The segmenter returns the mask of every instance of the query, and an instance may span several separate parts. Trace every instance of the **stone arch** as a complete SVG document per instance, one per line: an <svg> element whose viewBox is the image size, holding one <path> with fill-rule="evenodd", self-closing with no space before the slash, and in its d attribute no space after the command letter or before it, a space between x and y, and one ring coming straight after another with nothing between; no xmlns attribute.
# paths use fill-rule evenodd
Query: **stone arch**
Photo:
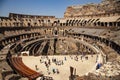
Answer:
<svg viewBox="0 0 120 80"><path fill-rule="evenodd" d="M44 23L44 20L42 18L41 22Z"/></svg>
<svg viewBox="0 0 120 80"><path fill-rule="evenodd" d="M19 24L20 23L16 22L16 26L19 26Z"/></svg>
<svg viewBox="0 0 120 80"><path fill-rule="evenodd" d="M69 23L69 20L66 20L66 23Z"/></svg>
<svg viewBox="0 0 120 80"><path fill-rule="evenodd" d="M51 20L48 20L48 22L51 22Z"/></svg>
<svg viewBox="0 0 120 80"><path fill-rule="evenodd" d="M108 23L106 22L105 22L104 25L106 28Z"/></svg>
<svg viewBox="0 0 120 80"><path fill-rule="evenodd" d="M9 25L10 26L12 26L10 22Z"/></svg>
<svg viewBox="0 0 120 80"><path fill-rule="evenodd" d="M31 23L26 24L29 26L31 26Z"/></svg>
<svg viewBox="0 0 120 80"><path fill-rule="evenodd" d="M98 26L100 26L100 22L101 21L97 22Z"/></svg>
<svg viewBox="0 0 120 80"><path fill-rule="evenodd" d="M56 21L59 23L60 23L60 20Z"/></svg>
<svg viewBox="0 0 120 80"><path fill-rule="evenodd" d="M117 22L117 26L119 26L120 28L120 22Z"/></svg>
<svg viewBox="0 0 120 80"><path fill-rule="evenodd" d="M34 26L37 26L37 23L35 21Z"/></svg>
<svg viewBox="0 0 120 80"><path fill-rule="evenodd" d="M69 26L71 26L72 20L69 21Z"/></svg>
<svg viewBox="0 0 120 80"><path fill-rule="evenodd" d="M41 23L41 20L38 20L39 23Z"/></svg>
<svg viewBox="0 0 120 80"><path fill-rule="evenodd" d="M62 26L62 23L60 23L60 26Z"/></svg>
<svg viewBox="0 0 120 80"><path fill-rule="evenodd" d="M84 23L86 26L87 21L85 19Z"/></svg>
<svg viewBox="0 0 120 80"><path fill-rule="evenodd" d="M16 26L14 21L13 26Z"/></svg>
<svg viewBox="0 0 120 80"><path fill-rule="evenodd" d="M110 23L109 21L109 26L113 26L111 21Z"/></svg>
<svg viewBox="0 0 120 80"><path fill-rule="evenodd" d="M78 20L79 22L78 18L75 22L75 25L78 26Z"/></svg>
<svg viewBox="0 0 120 80"><path fill-rule="evenodd" d="M5 25L6 26L8 26L6 22Z"/></svg>
<svg viewBox="0 0 120 80"><path fill-rule="evenodd" d="M67 26L70 24L66 23L66 27Z"/></svg>
<svg viewBox="0 0 120 80"><path fill-rule="evenodd" d="M0 26L2 26L2 23L0 23Z"/></svg>
<svg viewBox="0 0 120 80"><path fill-rule="evenodd" d="M75 21L75 20L76 19L72 20L72 23L76 22Z"/></svg>
<svg viewBox="0 0 120 80"><path fill-rule="evenodd" d="M116 22L113 22L113 26L116 26Z"/></svg>
<svg viewBox="0 0 120 80"><path fill-rule="evenodd" d="M104 26L104 22L101 22L101 26Z"/></svg>

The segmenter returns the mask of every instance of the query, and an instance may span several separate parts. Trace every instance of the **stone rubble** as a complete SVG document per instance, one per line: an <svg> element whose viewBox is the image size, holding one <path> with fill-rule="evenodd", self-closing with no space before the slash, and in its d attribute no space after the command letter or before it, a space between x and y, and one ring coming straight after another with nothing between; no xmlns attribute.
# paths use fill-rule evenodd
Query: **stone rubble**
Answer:
<svg viewBox="0 0 120 80"><path fill-rule="evenodd" d="M98 75L110 77L111 76L115 76L120 75L120 64L116 62L108 62L105 64L99 69L93 72L93 74Z"/></svg>

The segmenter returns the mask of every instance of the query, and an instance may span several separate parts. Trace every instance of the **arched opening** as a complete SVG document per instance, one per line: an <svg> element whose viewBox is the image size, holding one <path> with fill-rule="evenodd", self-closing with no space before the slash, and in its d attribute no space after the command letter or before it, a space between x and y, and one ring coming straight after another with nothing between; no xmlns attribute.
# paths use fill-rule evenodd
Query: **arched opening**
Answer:
<svg viewBox="0 0 120 80"><path fill-rule="evenodd" d="M104 26L104 24L105 23L101 22L101 26Z"/></svg>
<svg viewBox="0 0 120 80"><path fill-rule="evenodd" d="M63 26L65 26L65 23L63 23Z"/></svg>
<svg viewBox="0 0 120 80"><path fill-rule="evenodd" d="M68 23L66 23L66 26L68 26Z"/></svg>
<svg viewBox="0 0 120 80"><path fill-rule="evenodd" d="M119 26L120 28L120 22L117 22L117 26Z"/></svg>
<svg viewBox="0 0 120 80"><path fill-rule="evenodd" d="M44 31L46 35L46 30L44 30Z"/></svg>
<svg viewBox="0 0 120 80"><path fill-rule="evenodd" d="M55 30L54 33L56 36L58 34L57 30Z"/></svg>
<svg viewBox="0 0 120 80"><path fill-rule="evenodd" d="M16 26L14 22L13 24L15 26Z"/></svg>
<svg viewBox="0 0 120 80"><path fill-rule="evenodd" d="M30 22L29 24L28 22L28 26L31 26Z"/></svg>
<svg viewBox="0 0 120 80"><path fill-rule="evenodd" d="M74 22L77 23L79 21L77 20Z"/></svg>
<svg viewBox="0 0 120 80"><path fill-rule="evenodd" d="M38 19L39 23L41 23L40 19L39 21Z"/></svg>
<svg viewBox="0 0 120 80"><path fill-rule="evenodd" d="M37 23L34 23L34 26L37 26Z"/></svg>
<svg viewBox="0 0 120 80"><path fill-rule="evenodd" d="M5 23L5 26L7 26L7 23Z"/></svg>
<svg viewBox="0 0 120 80"><path fill-rule="evenodd" d="M74 20L71 22L74 23L76 21Z"/></svg>
<svg viewBox="0 0 120 80"><path fill-rule="evenodd" d="M96 22L94 22L94 26L96 26Z"/></svg>
<svg viewBox="0 0 120 80"><path fill-rule="evenodd" d="M69 23L69 20L67 20L66 23Z"/></svg>
<svg viewBox="0 0 120 80"><path fill-rule="evenodd" d="M2 26L2 22L0 25Z"/></svg>
<svg viewBox="0 0 120 80"><path fill-rule="evenodd" d="M20 23L20 26L23 26L23 23Z"/></svg>
<svg viewBox="0 0 120 80"><path fill-rule="evenodd" d="M100 26L100 22L96 23L99 25L97 26Z"/></svg>
<svg viewBox="0 0 120 80"><path fill-rule="evenodd" d="M44 20L40 20L43 22L44 24Z"/></svg>
<svg viewBox="0 0 120 80"><path fill-rule="evenodd" d="M84 23L86 26L87 21L85 19Z"/></svg>
<svg viewBox="0 0 120 80"><path fill-rule="evenodd" d="M19 23L16 23L16 26L19 26Z"/></svg>
<svg viewBox="0 0 120 80"><path fill-rule="evenodd" d="M47 21L50 22L50 20Z"/></svg>
<svg viewBox="0 0 120 80"><path fill-rule="evenodd" d="M60 26L62 26L62 23L60 23Z"/></svg>
<svg viewBox="0 0 120 80"><path fill-rule="evenodd" d="M57 23L59 22L55 21L54 20L54 24L52 25L57 26Z"/></svg>
<svg viewBox="0 0 120 80"><path fill-rule="evenodd" d="M71 24L72 20L69 21L69 26L71 26Z"/></svg>
<svg viewBox="0 0 120 80"><path fill-rule="evenodd" d="M60 23L60 20L58 20L58 23Z"/></svg>
<svg viewBox="0 0 120 80"><path fill-rule="evenodd" d="M113 26L116 26L116 22L113 22Z"/></svg>
<svg viewBox="0 0 120 80"><path fill-rule="evenodd" d="M9 26L11 26L11 23L9 23Z"/></svg>
<svg viewBox="0 0 120 80"><path fill-rule="evenodd" d="M104 26L107 27L107 23L106 21Z"/></svg>
<svg viewBox="0 0 120 80"><path fill-rule="evenodd" d="M113 26L111 21L110 23L109 21L109 26Z"/></svg>
<svg viewBox="0 0 120 80"><path fill-rule="evenodd" d="M71 26L73 26L73 23L71 23Z"/></svg>

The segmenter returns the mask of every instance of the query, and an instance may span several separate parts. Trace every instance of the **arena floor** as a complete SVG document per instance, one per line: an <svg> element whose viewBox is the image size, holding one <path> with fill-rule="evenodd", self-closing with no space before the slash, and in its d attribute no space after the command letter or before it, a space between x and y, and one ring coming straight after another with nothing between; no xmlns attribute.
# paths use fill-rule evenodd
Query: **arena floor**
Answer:
<svg viewBox="0 0 120 80"><path fill-rule="evenodd" d="M82 55L78 55L76 58L76 55L62 55L58 56L54 55L55 56L47 56L49 57L42 56L36 57L32 56L26 57L28 56L22 56L23 63L30 68L38 72L42 73L46 76L54 77L52 78L55 80L69 80L70 72L70 66L74 68L75 69L76 69L75 73L74 71L75 75L85 75L89 72L93 70L95 70L96 62L96 61L98 57L97 55L86 55L83 57L80 56ZM45 66L45 62L48 63L49 63L49 59L50 60L50 64L48 68L47 70L47 67ZM55 64L54 60L55 58L58 65ZM53 73L53 68L55 71L55 73ZM36 79L39 80L40 80L40 78ZM87 56L88 58L88 59L86 58ZM58 74L57 72L58 69Z"/></svg>

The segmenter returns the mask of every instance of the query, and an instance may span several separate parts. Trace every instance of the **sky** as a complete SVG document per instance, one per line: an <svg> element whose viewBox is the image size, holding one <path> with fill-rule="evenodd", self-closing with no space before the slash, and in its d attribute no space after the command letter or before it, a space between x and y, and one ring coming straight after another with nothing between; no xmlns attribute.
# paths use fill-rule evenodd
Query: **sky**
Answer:
<svg viewBox="0 0 120 80"><path fill-rule="evenodd" d="M62 18L64 15L64 13L67 7L73 5L81 5L89 3L99 3L102 1L100 0L0 0L0 16L3 16L8 17L9 13L17 13L22 14L37 15L41 15L56 16L58 18Z"/></svg>

